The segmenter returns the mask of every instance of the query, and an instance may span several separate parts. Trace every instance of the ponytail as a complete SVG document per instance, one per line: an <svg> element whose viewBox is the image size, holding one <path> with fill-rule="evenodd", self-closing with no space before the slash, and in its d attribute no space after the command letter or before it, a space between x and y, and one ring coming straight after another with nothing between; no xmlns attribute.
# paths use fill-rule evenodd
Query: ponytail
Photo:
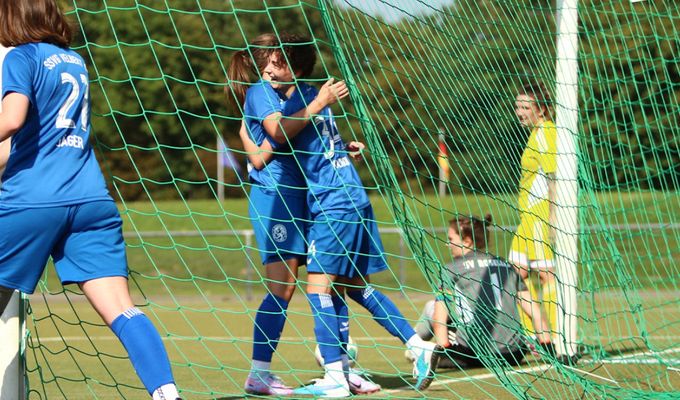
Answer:
<svg viewBox="0 0 680 400"><path fill-rule="evenodd" d="M246 50L241 50L234 53L231 58L227 73L229 81L225 89L228 104L230 108L240 111L245 99L247 89L253 73L256 72L254 66L250 57Z"/></svg>

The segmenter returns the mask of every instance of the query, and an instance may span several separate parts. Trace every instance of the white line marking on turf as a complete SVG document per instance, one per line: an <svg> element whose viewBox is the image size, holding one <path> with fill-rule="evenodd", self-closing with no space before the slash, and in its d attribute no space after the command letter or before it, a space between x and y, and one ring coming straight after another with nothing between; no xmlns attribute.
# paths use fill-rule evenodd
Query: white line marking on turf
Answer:
<svg viewBox="0 0 680 400"><path fill-rule="evenodd" d="M573 372L580 373L598 378L602 380L610 382L618 386L620 386L619 382L615 380L606 378L602 376L586 371L575 368L567 365L563 365L563 367L564 367L573 371Z"/></svg>
<svg viewBox="0 0 680 400"><path fill-rule="evenodd" d="M109 336L54 336L38 336L39 341L51 342L65 340L79 341L86 340L119 340L112 334ZM252 341L252 336L200 336L202 340L229 341ZM356 337L352 336L355 341L377 342L388 341L395 339L391 336ZM305 337L296 336L292 337L283 337L279 340L286 342L311 341L315 341L315 337ZM197 340L197 336L179 335L174 335L171 337L163 337L163 340L175 340L179 341L192 340ZM649 336L648 339L670 339L679 340L680 336ZM657 353L653 353L645 352L638 354L623 356L628 358L637 356L641 354L661 354L669 351L668 350ZM680 348L672 350L673 352L680 351ZM618 337L602 337L605 338L613 339Z"/></svg>
<svg viewBox="0 0 680 400"><path fill-rule="evenodd" d="M41 342L76 341L96 341L119 340L116 336L112 334L105 336L31 336L32 339L36 339ZM200 340L204 341L206 340L223 341L227 342L234 341L252 342L252 336L200 336ZM297 336L293 337L282 337L279 341L292 343L301 342L315 342L315 337L302 337ZM396 339L392 336L382 337L351 337L356 341L386 341ZM167 337L163 336L162 340L187 341L198 341L197 337L193 336L176 335L178 336ZM398 346L388 345L391 347L400 347Z"/></svg>
<svg viewBox="0 0 680 400"><path fill-rule="evenodd" d="M676 365L680 365L680 359L665 359L661 360L655 359L619 359L609 360L605 359L600 361L601 363L606 364L663 364Z"/></svg>
<svg viewBox="0 0 680 400"><path fill-rule="evenodd" d="M465 382L473 380L480 380L494 378L498 376L493 373L482 374L472 375L460 378L454 378L434 381L430 386L440 386L454 383ZM507 372L510 374L517 374L528 373L546 370L547 369L552 368L552 366L548 364L543 364L533 367L510 371ZM413 389L413 387L407 386L388 390L384 390L385 393L396 393L401 391Z"/></svg>
<svg viewBox="0 0 680 400"><path fill-rule="evenodd" d="M497 374L492 373L473 375L460 378L454 378L443 380L437 380L430 385L432 386L438 386L461 382L476 380L488 379L497 377ZM542 364L534 367L508 371L509 374L518 374L535 372L545 370L550 368L553 366L548 364ZM592 373L568 366L563 366L581 374L591 375L600 379L619 385L619 383L615 381ZM650 352L645 351L619 357L620 360L629 359L641 355L650 354ZM668 349L660 352L655 352L651 354L660 354L680 352L680 348L676 348L672 349ZM406 386L402 387L385 391L385 392L390 393L411 389L411 387ZM670 367L667 368L680 372L680 370ZM611 360L601 360L600 362L605 363Z"/></svg>

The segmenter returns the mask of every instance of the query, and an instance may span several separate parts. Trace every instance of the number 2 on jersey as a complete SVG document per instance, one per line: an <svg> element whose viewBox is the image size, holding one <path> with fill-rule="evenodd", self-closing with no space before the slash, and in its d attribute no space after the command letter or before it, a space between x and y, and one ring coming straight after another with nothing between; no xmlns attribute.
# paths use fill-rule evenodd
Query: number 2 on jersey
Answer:
<svg viewBox="0 0 680 400"><path fill-rule="evenodd" d="M56 127L62 129L71 129L75 128L75 122L67 116L75 104L80 94L80 85L74 76L66 72L61 72L61 80L62 84L66 84L71 86L71 92L66 100L59 110L56 122ZM81 130L86 131L88 127L88 113L89 115L88 104L89 92L88 87L89 83L86 74L80 74L80 78L83 85L84 95L80 112Z"/></svg>

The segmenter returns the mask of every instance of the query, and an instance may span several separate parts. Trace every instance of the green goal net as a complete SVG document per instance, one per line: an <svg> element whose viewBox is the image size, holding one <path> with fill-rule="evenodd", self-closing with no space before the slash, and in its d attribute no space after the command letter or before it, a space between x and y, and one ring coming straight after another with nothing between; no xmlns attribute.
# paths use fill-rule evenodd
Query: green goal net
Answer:
<svg viewBox="0 0 680 400"><path fill-rule="evenodd" d="M262 32L294 32L311 36L320 55L311 83L319 86L330 77L347 81L352 94L333 108L344 141L361 140L367 144L366 161L356 164L373 204L391 268L372 282L394 300L413 324L439 287L451 285L443 270L452 259L447 246L447 222L456 215L493 215L494 227L488 252L507 258L518 221L517 195L521 156L529 134L514 114L515 94L524 83L540 79L555 96L558 134L574 145L557 153L574 162L573 177L558 173L575 198L555 201L560 211L556 229L566 245L554 244L559 271L557 306L562 320L551 332L566 353L583 353L578 365L562 365L546 354L531 354L515 368L491 355L483 360L484 369L438 369L433 385L424 394L414 390L403 346L374 323L366 311L350 303L351 334L358 347L357 367L370 373L386 398L639 398L680 396L680 288L677 283L680 240L680 157L678 120L680 113L680 5L674 1L584 0L230 0L63 0L78 33L75 48L89 64L95 147L123 216L134 299L157 326L169 352L178 386L185 398L240 398L250 365L254 317L267 285L249 220L245 158L238 136L241 118L226 109L227 66L230 56ZM28 304L25 359L29 398L135 399L147 396L120 345L75 287L62 287L50 267ZM314 355L313 322L304 295L304 270L272 368L289 384L297 387L322 374Z"/></svg>

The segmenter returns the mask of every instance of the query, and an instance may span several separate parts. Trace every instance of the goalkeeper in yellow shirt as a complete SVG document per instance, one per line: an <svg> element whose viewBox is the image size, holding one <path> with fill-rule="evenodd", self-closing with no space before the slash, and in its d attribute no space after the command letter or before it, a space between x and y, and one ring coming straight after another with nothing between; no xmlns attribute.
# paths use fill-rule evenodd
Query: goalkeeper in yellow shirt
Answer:
<svg viewBox="0 0 680 400"><path fill-rule="evenodd" d="M526 282L534 301L538 301L538 293L528 279L531 271L535 271L539 278L542 303L545 309L552 332L556 334L557 305L554 269L553 242L556 216L555 211L555 184L557 131L553 121L552 102L550 94L542 83L536 82L524 85L516 96L515 105L515 113L521 124L531 130L527 144L521 158L521 176L519 185L518 208L520 215L520 222L511 245L508 261L515 265L520 275ZM530 334L534 331L530 318L521 311L523 324Z"/></svg>

